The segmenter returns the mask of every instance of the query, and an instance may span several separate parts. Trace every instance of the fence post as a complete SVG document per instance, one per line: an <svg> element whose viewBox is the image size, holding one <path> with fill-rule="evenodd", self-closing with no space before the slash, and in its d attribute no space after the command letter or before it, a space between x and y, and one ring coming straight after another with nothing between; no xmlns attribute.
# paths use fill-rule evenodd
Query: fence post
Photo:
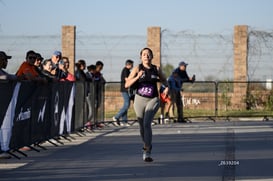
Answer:
<svg viewBox="0 0 273 181"><path fill-rule="evenodd" d="M234 26L234 81L243 82L249 81L247 80L248 72L248 26L244 25ZM245 109L246 105L245 104L242 100L242 95L246 95L247 89L247 84L234 83L234 94L232 97L232 104L237 108L241 109Z"/></svg>
<svg viewBox="0 0 273 181"><path fill-rule="evenodd" d="M152 49L154 57L153 58L153 64L158 65L156 66L161 66L161 27L148 27L147 38L147 46Z"/></svg>
<svg viewBox="0 0 273 181"><path fill-rule="evenodd" d="M74 71L75 57L75 48L76 30L76 26L62 26L62 50L63 56L64 56L68 57L70 62L69 71L71 73L74 75Z"/></svg>
<svg viewBox="0 0 273 181"><path fill-rule="evenodd" d="M218 86L219 86L218 82L214 82L215 84L215 116L217 119L218 115L218 90L219 90Z"/></svg>

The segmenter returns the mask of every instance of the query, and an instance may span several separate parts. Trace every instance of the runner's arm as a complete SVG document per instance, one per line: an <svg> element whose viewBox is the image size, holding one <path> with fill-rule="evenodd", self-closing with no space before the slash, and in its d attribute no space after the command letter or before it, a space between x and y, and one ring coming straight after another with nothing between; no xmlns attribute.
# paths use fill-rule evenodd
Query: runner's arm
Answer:
<svg viewBox="0 0 273 181"><path fill-rule="evenodd" d="M143 72L144 71L139 71L139 68L137 67L135 67L130 74L126 80L125 84L125 88L128 88L132 85L142 76Z"/></svg>

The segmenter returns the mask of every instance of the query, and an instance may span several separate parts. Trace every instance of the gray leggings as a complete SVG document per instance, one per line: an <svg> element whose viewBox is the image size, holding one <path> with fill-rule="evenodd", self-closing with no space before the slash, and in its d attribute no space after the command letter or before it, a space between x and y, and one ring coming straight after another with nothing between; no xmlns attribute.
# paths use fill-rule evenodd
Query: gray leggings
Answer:
<svg viewBox="0 0 273 181"><path fill-rule="evenodd" d="M151 151L152 145L152 131L151 124L153 120L154 116L158 110L160 105L158 97L152 98L147 98L137 95L136 94L134 101L134 107L135 111L140 127L140 131L141 137L143 141L144 145L144 147L147 151Z"/></svg>

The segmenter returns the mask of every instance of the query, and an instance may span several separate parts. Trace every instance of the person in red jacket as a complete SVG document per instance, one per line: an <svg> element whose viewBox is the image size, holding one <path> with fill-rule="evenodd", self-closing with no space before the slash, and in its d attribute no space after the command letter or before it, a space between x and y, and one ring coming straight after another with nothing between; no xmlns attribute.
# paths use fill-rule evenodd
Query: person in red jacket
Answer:
<svg viewBox="0 0 273 181"><path fill-rule="evenodd" d="M39 80L40 76L39 77L39 73L36 68L34 64L37 58L37 54L32 50L31 50L27 52L26 57L26 61L23 62L19 68L16 74L16 76L23 80Z"/></svg>

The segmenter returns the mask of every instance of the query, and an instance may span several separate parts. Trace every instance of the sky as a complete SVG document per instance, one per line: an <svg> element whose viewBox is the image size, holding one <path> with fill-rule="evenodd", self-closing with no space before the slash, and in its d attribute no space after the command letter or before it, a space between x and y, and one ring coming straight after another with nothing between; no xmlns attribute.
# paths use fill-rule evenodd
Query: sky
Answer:
<svg viewBox="0 0 273 181"><path fill-rule="evenodd" d="M232 35L234 26L237 25L248 25L256 30L268 31L272 32L273 28L273 0L0 0L0 49L14 56L7 69L10 72L15 72L21 63L27 50L32 49L41 53L45 58L49 58L54 50L61 49L61 43L60 39L53 39L45 40L46 44L40 43L43 38L51 35L60 37L61 33L61 29L63 25L75 25L77 38L76 59L85 59L89 65L98 59L103 59L106 65L104 71L107 78L115 81L119 80L120 69L124 64L124 60L128 58L138 61L139 57L138 52L146 43L147 27L154 26L160 26L163 32L170 32L177 36L181 31L191 32L191 35L196 34L215 35ZM214 53L205 52L206 57L198 57L199 55L192 56L191 51L181 43L177 46L172 42L170 42L178 52L175 59L162 58L162 62L169 62L174 66L182 58L193 64L188 69L194 73L203 72L200 77L210 76L212 73L214 77L220 76L216 73L223 69L229 74L223 77L232 78L232 46L228 51L228 62L225 57L221 59ZM259 65L258 70L267 66L267 71L261 76L273 78L272 71L272 67L268 67L269 62L271 65L272 59L264 58L267 64ZM205 58L210 60L211 70L208 70L201 65ZM130 51L124 52L124 47L128 44ZM222 51L228 48L224 47L218 49ZM84 37L91 40L85 42ZM8 35L14 35L10 40ZM223 53L217 53L223 57ZM84 42L87 44L80 46ZM99 42L99 45L93 42ZM193 45L188 42L189 46ZM232 37L230 41L232 44Z"/></svg>
<svg viewBox="0 0 273 181"><path fill-rule="evenodd" d="M60 34L62 25L76 25L77 29L77 33L88 34L118 35L122 34L139 35L145 35L147 27L152 26L160 26L164 29L168 29L173 31L188 30L200 33L220 33L234 29L234 25L245 24L262 29L273 29L273 0L0 0L0 35L37 35Z"/></svg>

